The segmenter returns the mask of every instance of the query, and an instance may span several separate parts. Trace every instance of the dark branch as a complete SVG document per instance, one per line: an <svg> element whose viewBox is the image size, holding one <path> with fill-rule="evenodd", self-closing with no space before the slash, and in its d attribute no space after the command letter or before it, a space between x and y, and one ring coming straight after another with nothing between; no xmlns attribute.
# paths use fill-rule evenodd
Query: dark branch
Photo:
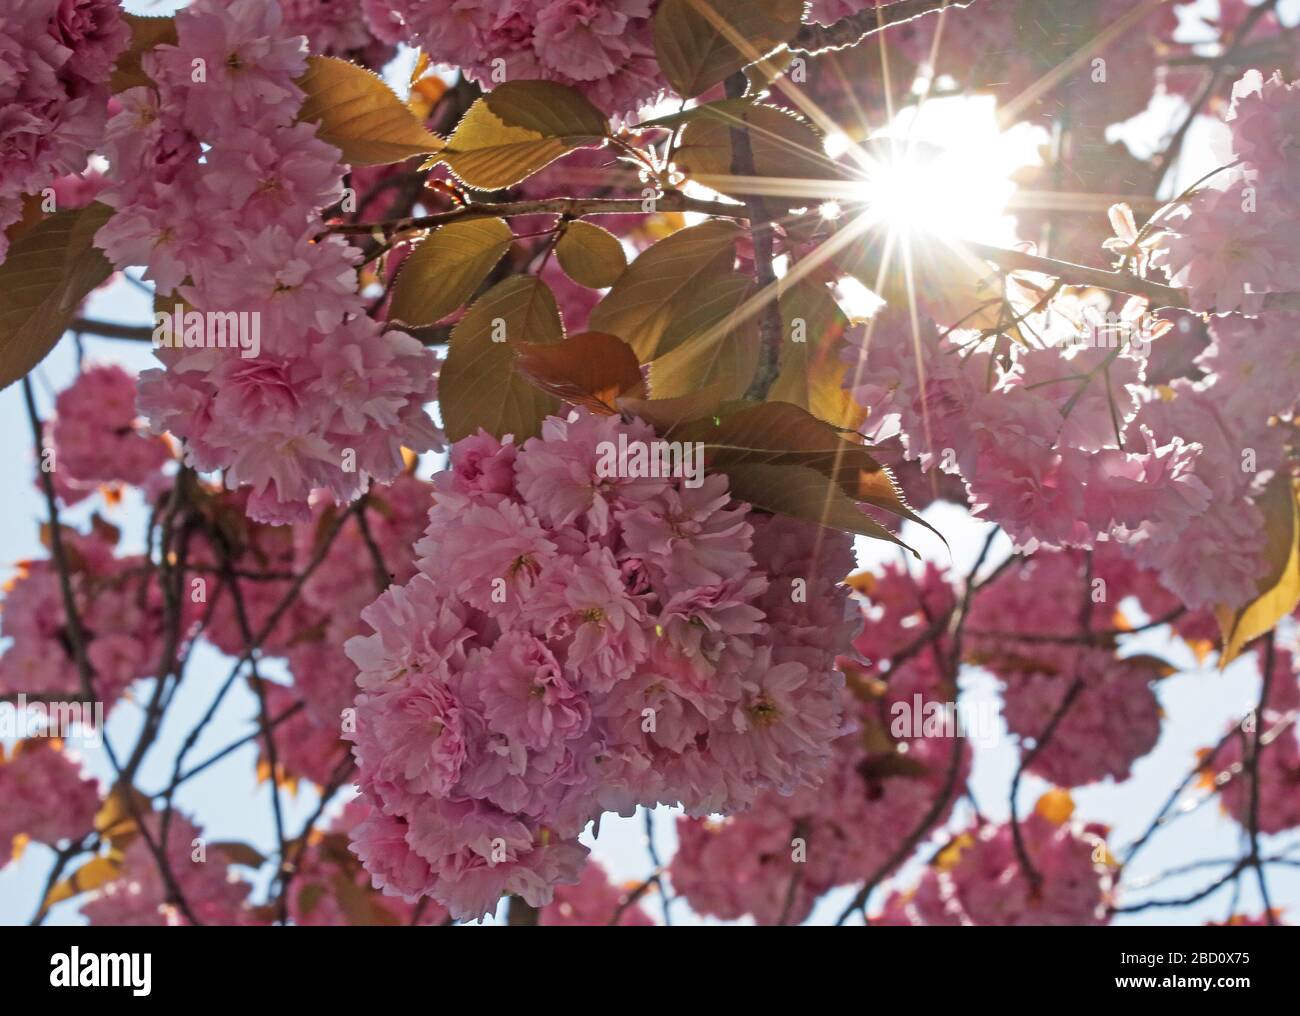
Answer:
<svg viewBox="0 0 1300 1016"><path fill-rule="evenodd" d="M892 26L904 23L929 14L941 12L948 8L965 8L971 6L976 0L900 0L885 6L868 9L828 26L805 25L789 45L790 50L814 55L831 50L850 48L872 35Z"/></svg>

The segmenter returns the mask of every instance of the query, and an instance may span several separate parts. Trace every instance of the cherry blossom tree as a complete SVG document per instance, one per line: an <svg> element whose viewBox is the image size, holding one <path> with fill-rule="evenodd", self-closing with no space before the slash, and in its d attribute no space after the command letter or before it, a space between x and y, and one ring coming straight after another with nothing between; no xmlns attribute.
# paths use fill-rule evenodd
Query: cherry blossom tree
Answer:
<svg viewBox="0 0 1300 1016"><path fill-rule="evenodd" d="M25 725L0 732L0 864L41 850L39 924L57 907L94 924L453 924L497 915L520 925L673 923L676 914L769 924L1090 925L1222 899L1227 922L1280 924L1295 916L1269 879L1300 862L1298 407L1300 384L1300 34L1279 0L715 0L196 0L166 18L124 11L114 0L30 0L0 14L0 376L24 397L33 478L46 509L32 558L17 565L0 613L0 718ZM1210 699L1253 674L1259 698L1169 785L1143 786L1149 818L1132 838L1075 801L1081 787L1137 783L1170 724L1159 691L1189 656L1228 671L1200 691ZM1136 858L1180 818L1204 806L1241 832L1229 859L1179 846L1188 893L1131 873ZM265 798L275 835L269 852L179 806L178 791L219 766L223 779ZM1033 158L998 178L991 152L919 134L928 107L995 110L992 135L1031 137ZM615 816L646 823L647 870L626 885L590 854ZM76 343L79 372L43 416L32 376L58 342ZM209 756L196 750L221 708L246 685L257 707L243 735ZM145 290L155 310L150 322L92 318L86 301L118 284ZM973 789L985 734L1015 751L998 808ZM109 355L126 344L150 344L155 364L136 376ZM966 709L973 674L997 688L997 716ZM93 734L112 778L92 777L75 741ZM141 713L131 739L106 736L116 710ZM293 823L288 802L304 787L311 814ZM196 717L178 720L179 696L203 701ZM256 772L232 760L254 745Z"/></svg>

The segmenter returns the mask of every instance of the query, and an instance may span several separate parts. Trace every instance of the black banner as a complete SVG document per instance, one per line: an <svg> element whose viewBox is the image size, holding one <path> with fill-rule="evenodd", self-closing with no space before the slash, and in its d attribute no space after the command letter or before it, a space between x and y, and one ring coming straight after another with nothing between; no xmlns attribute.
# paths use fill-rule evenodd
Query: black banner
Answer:
<svg viewBox="0 0 1300 1016"><path fill-rule="evenodd" d="M674 941L674 935L716 935L721 929L575 929L518 936L478 928L406 929L340 928L48 928L4 929L0 966L8 1001L104 1002L130 1006L199 1001L218 1004L268 997L311 1003L374 1002L378 993L392 1000L427 991L430 1005L457 998L489 998L503 989L516 1001L572 990L575 1002L589 1007L602 987L621 993L654 987L695 995L708 986L730 1001L736 992L773 1002L774 980L795 996L852 990L865 1000L1036 1002L1109 998L1182 1003L1197 996L1228 1004L1251 997L1277 998L1293 990L1297 940L1292 928L1248 932L1234 928L978 929L840 929L828 934L808 928L766 934L738 929L709 943ZM677 1005L666 991L661 1002Z"/></svg>

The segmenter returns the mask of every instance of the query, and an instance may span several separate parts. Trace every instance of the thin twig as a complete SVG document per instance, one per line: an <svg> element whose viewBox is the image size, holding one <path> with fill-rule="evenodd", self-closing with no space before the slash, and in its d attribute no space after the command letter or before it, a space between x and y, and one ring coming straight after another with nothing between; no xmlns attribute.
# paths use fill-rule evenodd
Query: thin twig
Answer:
<svg viewBox="0 0 1300 1016"><path fill-rule="evenodd" d="M652 199L651 211L647 213L645 198L577 198L561 197L509 202L475 202L443 212L423 216L394 219L372 223L332 225L326 228L329 233L368 235L377 232L389 233L432 228L452 222L489 217L506 217L541 214L553 214L577 218L590 215L623 214L650 214L654 212L695 212L716 216L744 218L746 208L742 205L692 198L677 191L670 191Z"/></svg>
<svg viewBox="0 0 1300 1016"><path fill-rule="evenodd" d="M41 481L49 515L51 553L58 577L69 640L86 701L95 701L94 673L88 657L84 632L72 587L52 477L48 471L41 469ZM180 888L164 851L148 828L136 800L133 787L122 782L123 768L105 730L102 744L131 818L155 861L167 890L169 901L175 904L192 925L200 924ZM33 435L37 462L42 461L44 450L42 429L29 376L22 379L25 403Z"/></svg>
<svg viewBox="0 0 1300 1016"><path fill-rule="evenodd" d="M851 48L870 36L889 28L929 14L941 12L948 8L965 8L971 6L976 0L898 0L896 2L868 9L827 26L810 24L803 27L789 45L790 51L815 55L831 50Z"/></svg>
<svg viewBox="0 0 1300 1016"><path fill-rule="evenodd" d="M1260 789L1259 762L1264 711L1267 705L1272 682L1275 652L1275 641L1274 632L1270 631L1265 639L1265 654L1260 695L1252 731L1248 744L1247 767L1250 777L1250 792L1248 812L1249 861L1255 872L1268 924L1274 926L1275 922L1263 864L1260 857L1259 837Z"/></svg>

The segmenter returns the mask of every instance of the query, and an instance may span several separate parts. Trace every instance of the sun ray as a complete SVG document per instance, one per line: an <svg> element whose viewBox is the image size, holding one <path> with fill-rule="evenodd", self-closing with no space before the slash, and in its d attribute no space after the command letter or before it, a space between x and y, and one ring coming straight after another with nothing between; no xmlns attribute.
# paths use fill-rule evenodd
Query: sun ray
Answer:
<svg viewBox="0 0 1300 1016"><path fill-rule="evenodd" d="M998 308L1005 299L1005 275L964 241L984 239L1009 209L1057 208L1081 211L1103 211L1115 196L1053 191L1018 195L1006 166L982 172L984 145L1004 144L1008 153L1015 146L1005 128L1010 118L987 97L935 95L945 37L946 8L930 43L928 78L916 101L898 106L885 32L878 39L887 123L873 132L851 87L848 100L867 140L838 151L816 151L722 109L717 113L726 124L745 128L779 150L793 152L819 166L835 167L844 179L694 174L691 184L732 196L756 197L784 207L773 219L778 225L818 213L818 205L833 202L840 213L832 234L807 255L778 268L785 273L752 293L724 319L698 337L702 343L716 342L769 307L781 294L857 244L871 242L880 259L873 267L876 294L906 304L920 385L926 384L922 295L938 273L960 270L976 281L970 301ZM784 76L774 78L769 88L810 120L826 137L849 136L797 83ZM853 386L860 384L879 314L867 318L861 353L852 369ZM1060 80L1048 75L1016 99L1022 109ZM988 135L971 126L971 103L988 100ZM1123 28L1109 27L1072 58L1075 67L1092 48L1112 40ZM930 407L922 406L925 441L933 440ZM1161 0L1120 21L1129 24L1167 0ZM979 289L999 279L996 295L984 300ZM949 127L938 131L942 145L929 139L947 114ZM1010 226L1000 226L999 244L1010 245ZM757 59L762 55L747 53L745 40L733 39L736 49ZM696 7L711 13L707 0L696 0ZM886 284L901 274L901 284Z"/></svg>

